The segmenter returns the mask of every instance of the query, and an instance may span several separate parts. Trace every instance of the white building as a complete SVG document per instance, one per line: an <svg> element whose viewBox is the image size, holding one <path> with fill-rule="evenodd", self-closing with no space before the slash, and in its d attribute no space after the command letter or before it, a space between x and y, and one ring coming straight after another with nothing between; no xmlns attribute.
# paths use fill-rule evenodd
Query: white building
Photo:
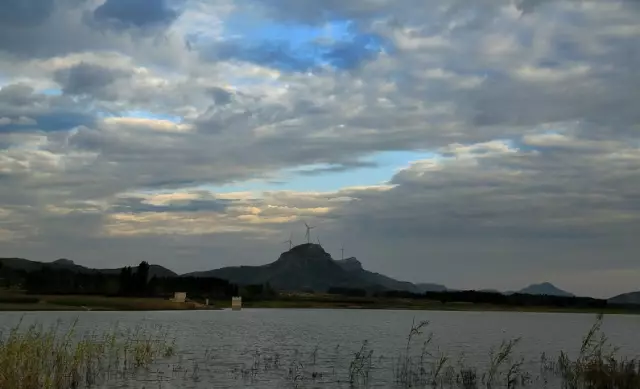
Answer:
<svg viewBox="0 0 640 389"><path fill-rule="evenodd" d="M186 300L186 292L176 292L174 293L174 297L172 300L173 302L177 302L184 303Z"/></svg>

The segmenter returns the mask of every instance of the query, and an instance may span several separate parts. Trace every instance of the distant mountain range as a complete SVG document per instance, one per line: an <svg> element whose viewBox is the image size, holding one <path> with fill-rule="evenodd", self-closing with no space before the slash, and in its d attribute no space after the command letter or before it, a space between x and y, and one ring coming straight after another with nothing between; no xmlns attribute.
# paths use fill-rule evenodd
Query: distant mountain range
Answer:
<svg viewBox="0 0 640 389"><path fill-rule="evenodd" d="M575 295L573 294L558 288L552 284L548 282L543 283L530 285L518 291L517 293L523 294L540 295L544 295L566 297L575 297Z"/></svg>
<svg viewBox="0 0 640 389"><path fill-rule="evenodd" d="M608 303L614 304L627 305L640 305L640 291L632 292L619 295L608 299Z"/></svg>
<svg viewBox="0 0 640 389"><path fill-rule="evenodd" d="M115 274L119 274L122 268L110 269L95 269L75 264L73 261L66 259L59 259L51 263L34 261L20 258L0 258L0 264L5 267L17 270L23 270L28 272L37 271L46 266L55 269L66 269L81 273L92 273ZM178 274L166 268L159 265L150 265L149 272L149 277L156 277L160 278L165 277L177 277ZM137 271L137 266L132 266L133 271Z"/></svg>
<svg viewBox="0 0 640 389"><path fill-rule="evenodd" d="M320 245L308 243L297 246L282 254L275 262L260 266L250 266L228 267L209 271L189 273L183 276L208 277L215 277L224 279L237 284L263 284L268 283L276 289L293 291L308 290L323 292L332 287L361 288L371 290L399 290L419 293L420 289L415 285L409 282L399 281L383 275L365 270L360 262L354 257L341 260L334 260Z"/></svg>
<svg viewBox="0 0 640 389"><path fill-rule="evenodd" d="M413 283L394 279L385 275L365 270L361 262L354 257L336 261L320 245L308 243L296 246L284 253L274 262L259 266L237 266L184 274L181 276L221 278L240 285L261 284L269 283L273 287L280 290L324 292L332 287L362 288L372 291L387 290L395 290L416 293L454 291L444 285L429 283ZM75 264L72 260L62 259L49 263L40 262L17 258L0 258L0 262L4 267L28 271L38 270L45 266L68 269L79 272L89 273L98 272L109 274L119 273L122 269L94 269ZM572 293L563 290L548 282L533 284L517 291L501 292L494 289L484 289L478 291L485 292L511 294L515 293L569 297L575 297ZM616 304L640 304L640 292L633 292L613 297L607 301ZM150 277L180 277L177 273L158 265L150 265Z"/></svg>

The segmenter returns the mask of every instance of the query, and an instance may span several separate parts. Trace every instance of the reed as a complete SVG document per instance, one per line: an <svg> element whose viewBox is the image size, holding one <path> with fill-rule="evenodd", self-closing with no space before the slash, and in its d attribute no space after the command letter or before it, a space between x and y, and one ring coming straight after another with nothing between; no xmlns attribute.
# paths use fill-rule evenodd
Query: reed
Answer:
<svg viewBox="0 0 640 389"><path fill-rule="evenodd" d="M618 357L618 349L610 345L606 336L602 330L603 315L599 314L595 322L583 339L578 357L574 361L564 352L560 354L556 363L547 362L545 369L561 376L563 380L563 387L567 389L631 389L640 387L640 362L636 359L627 359Z"/></svg>
<svg viewBox="0 0 640 389"><path fill-rule="evenodd" d="M248 380L249 386L256 387L268 381L278 380L282 387L295 387L367 388L382 383L395 388L443 388L482 389L511 388L616 389L640 388L640 362L619 357L618 350L610 345L602 330L603 315L599 315L591 328L583 338L577 355L571 356L563 351L556 359L541 354L539 376L532 377L531 365L526 365L523 358L518 356L519 338L506 340L488 353L485 360L476 359L470 365L462 354L457 360L433 346L434 334L427 332L428 322L413 322L396 358L375 353L366 340L355 353L340 355L341 347L326 349L316 346L307 354L296 350L287 356L258 349L250 355L252 362L239 368L232 368L232 376ZM176 352L175 342L169 341L160 328L154 331L141 327L125 331L117 330L79 334L75 324L63 332L59 326L45 328L40 325L19 326L0 336L0 389L70 389L94 387L101 383L125 383L140 378L140 374L151 372L157 361L172 357ZM188 378L216 386L226 355L215 356L213 350L207 349L204 358L183 360L182 355L161 365L172 370L170 375L155 374L158 380L174 380L182 386ZM323 359L323 350L330 351Z"/></svg>
<svg viewBox="0 0 640 389"><path fill-rule="evenodd" d="M166 340L166 336L151 332L140 327L124 332L118 331L116 327L111 331L100 334L96 333L79 334L75 322L68 330L62 331L59 324L45 329L40 323L23 328L20 324L8 332L0 335L0 389L72 389L88 387L110 379L122 378L150 365L153 361L173 354L175 347L173 343Z"/></svg>

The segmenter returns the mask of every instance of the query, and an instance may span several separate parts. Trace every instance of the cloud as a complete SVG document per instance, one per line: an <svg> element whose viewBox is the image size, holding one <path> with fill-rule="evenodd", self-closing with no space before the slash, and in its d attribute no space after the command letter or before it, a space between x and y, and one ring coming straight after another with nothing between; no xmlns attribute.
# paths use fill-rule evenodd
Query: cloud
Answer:
<svg viewBox="0 0 640 389"><path fill-rule="evenodd" d="M24 28L28 28L44 22L50 16L54 9L54 0L6 0L0 6L0 24Z"/></svg>
<svg viewBox="0 0 640 389"><path fill-rule="evenodd" d="M162 26L165 27L177 19L180 13L170 5L168 0L107 0L103 4L96 8L93 14L94 20L117 29L138 28L142 28Z"/></svg>
<svg viewBox="0 0 640 389"><path fill-rule="evenodd" d="M0 116L12 120L0 128L0 132L31 131L35 128L44 131L67 131L80 125L92 123L95 119L93 115L85 110L82 105L64 97L58 96L49 96L35 92L33 87L23 83L6 85L0 89Z"/></svg>
<svg viewBox="0 0 640 389"><path fill-rule="evenodd" d="M14 124L20 126L32 126L37 124L37 121L31 118L29 118L24 116L20 116L20 117L12 119L8 117L0 117L0 126L6 126L12 124Z"/></svg>
<svg viewBox="0 0 640 389"><path fill-rule="evenodd" d="M8 2L0 9L0 64L0 236L9 254L47 260L60 255L83 263L103 265L114 258L145 258L182 272L239 263L256 264L272 261L284 247L277 245L293 231L296 242L302 240L301 220L317 223L320 239L331 249L341 241L371 269L414 281L439 281L455 287L515 288L529 282L551 280L577 293L604 295L631 290L636 286L604 280L588 287L578 280L601 271L634 273L640 190L638 177L640 117L634 103L639 100L637 5L626 1L574 1L440 0L431 2L374 0L305 2L284 0L154 2L100 0L57 0L50 2Z"/></svg>
<svg viewBox="0 0 640 389"><path fill-rule="evenodd" d="M118 78L127 76L127 74L96 65L89 64L84 62L70 68L60 70L56 72L54 78L62 87L63 93L71 95L89 95L106 100L112 100L117 98L117 91L109 91L108 88L113 85Z"/></svg>

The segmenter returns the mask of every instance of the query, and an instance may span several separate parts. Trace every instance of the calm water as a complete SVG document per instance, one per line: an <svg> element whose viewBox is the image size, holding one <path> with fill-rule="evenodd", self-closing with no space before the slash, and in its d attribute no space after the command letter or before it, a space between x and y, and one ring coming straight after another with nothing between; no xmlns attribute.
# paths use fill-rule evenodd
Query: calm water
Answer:
<svg viewBox="0 0 640 389"><path fill-rule="evenodd" d="M350 362L365 340L373 351L372 364L368 387L381 388L394 387L393 370L398 354L406 345L406 337L414 319L431 321L424 335L415 341L415 350L419 349L428 332L434 335L430 350L434 355L448 355L455 365L460 361L484 371L491 348L500 345L501 341L517 337L522 337L515 356L524 358L528 368L534 376L539 375L539 361L542 351L555 357L562 349L575 356L583 336L595 321L595 315L585 314L518 313L506 312L455 312L364 310L309 310L245 309L241 311L139 312L110 312L0 313L0 328L5 329L14 326L22 319L24 323L36 322L47 324L59 321L67 325L78 319L79 330L111 329L115 325L127 327L160 325L176 337L179 356L155 366L132 382L112 382L101 388L151 388L166 389L189 388L232 388L247 387L270 388L295 387L291 375L302 374L297 381L298 387L317 388L349 387L339 382L346 379ZM640 356L639 330L640 316L605 316L603 328L612 344L621 348L620 354L630 357ZM258 374L247 374L252 367L258 368ZM318 373L315 379L309 375L313 372ZM543 387L540 382L532 387Z"/></svg>

